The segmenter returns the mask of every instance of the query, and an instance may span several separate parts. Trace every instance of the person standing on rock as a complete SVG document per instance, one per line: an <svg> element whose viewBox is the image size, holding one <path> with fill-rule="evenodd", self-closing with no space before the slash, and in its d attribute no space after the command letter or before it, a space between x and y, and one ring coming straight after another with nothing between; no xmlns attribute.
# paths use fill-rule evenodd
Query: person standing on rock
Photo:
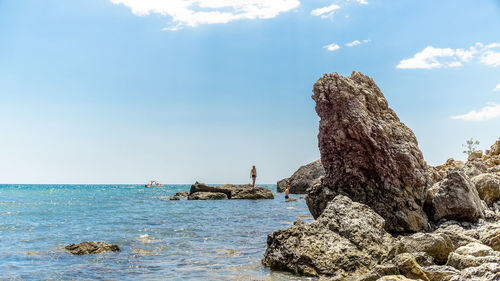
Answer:
<svg viewBox="0 0 500 281"><path fill-rule="evenodd" d="M256 167L254 166L252 166L251 173L250 172L250 177L252 180L252 187L255 187L255 183L257 175Z"/></svg>

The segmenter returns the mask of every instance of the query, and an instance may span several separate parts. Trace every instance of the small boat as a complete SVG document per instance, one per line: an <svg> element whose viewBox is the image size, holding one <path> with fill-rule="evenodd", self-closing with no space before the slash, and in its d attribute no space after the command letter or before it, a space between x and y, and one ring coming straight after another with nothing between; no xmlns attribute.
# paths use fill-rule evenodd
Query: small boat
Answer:
<svg viewBox="0 0 500 281"><path fill-rule="evenodd" d="M151 179L150 183L146 184L145 187L162 187L164 186L156 181L152 180Z"/></svg>

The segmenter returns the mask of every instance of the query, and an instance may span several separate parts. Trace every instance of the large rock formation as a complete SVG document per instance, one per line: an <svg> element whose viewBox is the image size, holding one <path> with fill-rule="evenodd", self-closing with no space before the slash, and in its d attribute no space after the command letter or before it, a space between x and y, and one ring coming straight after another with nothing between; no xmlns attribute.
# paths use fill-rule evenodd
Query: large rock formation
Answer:
<svg viewBox="0 0 500 281"><path fill-rule="evenodd" d="M277 192L284 192L288 185L290 185L290 193L295 194L306 194L308 188L312 186L313 182L323 176L325 176L325 171L320 159L306 165L302 166L290 177L277 182Z"/></svg>
<svg viewBox="0 0 500 281"><path fill-rule="evenodd" d="M337 275L344 276L348 274L370 270L381 260L388 257L393 239L384 229L385 220L365 205L354 202L347 197L340 195L330 202L325 210L317 220L307 224L298 220L292 227L286 230L279 230L268 236L266 253L263 260L263 264L274 269L288 270L298 274L313 276L322 275Z"/></svg>
<svg viewBox="0 0 500 281"><path fill-rule="evenodd" d="M65 247L66 250L72 254L77 255L95 254L102 253L110 251L114 252L118 252L121 251L121 250L118 245L105 242L88 241L77 244L70 244L66 246Z"/></svg>
<svg viewBox="0 0 500 281"><path fill-rule="evenodd" d="M200 200L202 197L206 200L227 199L254 199L252 200L261 199L274 199L274 195L268 188L260 187L253 187L250 185L233 185L229 184L218 186L209 186L202 183L197 182L191 186L190 190L190 194L188 200L192 199L196 200ZM226 195L226 198L219 195L215 196L210 196L206 193L221 193ZM193 196L196 193L201 196Z"/></svg>
<svg viewBox="0 0 500 281"><path fill-rule="evenodd" d="M338 194L346 195L355 201L367 204L385 219L387 229L392 232L413 232L427 229L428 224L426 216L422 209L425 198L425 189L431 182L426 165L413 132L401 122L393 110L389 108L385 97L372 79L358 72L353 72L350 77L343 77L336 73L326 74L314 84L313 98L316 102L316 110L320 118L319 133L318 137L322 163L326 171L326 175L321 185L312 186L307 202L314 217L318 217L326 206L326 202L330 201Z"/></svg>

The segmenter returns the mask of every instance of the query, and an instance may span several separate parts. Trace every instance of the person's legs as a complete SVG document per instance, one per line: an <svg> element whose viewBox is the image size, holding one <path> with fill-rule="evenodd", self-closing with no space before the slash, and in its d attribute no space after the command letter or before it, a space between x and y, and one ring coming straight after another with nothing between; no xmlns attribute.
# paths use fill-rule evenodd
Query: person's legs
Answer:
<svg viewBox="0 0 500 281"><path fill-rule="evenodd" d="M256 177L252 177L252 187L256 187L255 186Z"/></svg>

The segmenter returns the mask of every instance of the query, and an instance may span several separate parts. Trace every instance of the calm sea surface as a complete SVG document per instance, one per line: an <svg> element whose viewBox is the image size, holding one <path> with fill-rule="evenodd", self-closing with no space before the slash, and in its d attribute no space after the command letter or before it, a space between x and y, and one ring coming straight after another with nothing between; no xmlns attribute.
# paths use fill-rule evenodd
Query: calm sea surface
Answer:
<svg viewBox="0 0 500 281"><path fill-rule="evenodd" d="M145 188L139 185L0 185L0 280L166 280L301 280L286 273L273 272L263 267L260 262L265 250L267 234L280 228L288 228L296 219L311 220L305 201L285 203L283 194L275 194L275 200L171 201L167 198L179 191L189 191L189 185L173 185L160 188ZM73 256L62 249L65 245L84 241L103 241L119 244L123 252L81 256ZM271 190L275 191L275 185L267 185Z"/></svg>

